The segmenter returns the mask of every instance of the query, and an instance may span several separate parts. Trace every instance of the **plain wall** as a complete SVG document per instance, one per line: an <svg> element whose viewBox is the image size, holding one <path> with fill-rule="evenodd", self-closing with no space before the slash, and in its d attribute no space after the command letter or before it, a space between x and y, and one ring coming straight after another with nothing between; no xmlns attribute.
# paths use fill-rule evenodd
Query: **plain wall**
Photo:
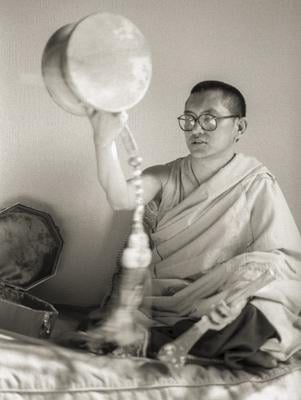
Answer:
<svg viewBox="0 0 301 400"><path fill-rule="evenodd" d="M34 290L36 294L54 303L93 304L99 302L110 284L115 255L129 228L129 213L113 213L97 180L92 134L88 121L65 112L52 101L43 84L40 68L42 52L50 36L63 25L76 22L85 16L97 12L111 12L125 16L138 26L148 40L153 56L153 78L147 94L139 104L129 111L131 127L139 144L145 167L157 163L164 163L187 153L183 137L178 127L176 118L182 111L190 89L197 82L206 79L223 80L240 88L247 98L249 127L237 150L253 155L265 163L277 177L297 222L301 226L300 190L301 164L299 155L301 140L300 128L301 50L301 0L84 0L0 0L0 117L1 123L0 146L0 208L19 202L51 212L62 233L65 243L57 275Z"/></svg>

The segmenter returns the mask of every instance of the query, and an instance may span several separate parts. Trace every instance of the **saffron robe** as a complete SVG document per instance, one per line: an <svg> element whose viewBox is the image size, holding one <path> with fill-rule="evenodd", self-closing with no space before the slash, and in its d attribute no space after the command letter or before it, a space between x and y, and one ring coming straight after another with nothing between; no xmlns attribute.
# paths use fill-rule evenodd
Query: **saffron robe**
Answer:
<svg viewBox="0 0 301 400"><path fill-rule="evenodd" d="M147 215L152 215L153 221L150 235L153 248L153 256L144 299L140 310L150 326L166 325L171 326L184 319L198 320L209 311L211 306L226 298L231 290L242 287L257 277L266 269L273 269L277 280L259 290L250 302L260 310L276 330L278 338L270 339L260 348L280 360L286 360L301 347L301 319L299 315L301 308L301 240L299 232L284 197L274 176L256 159L237 153L232 160L205 183L197 186L191 166L191 156L180 158L169 164L170 170L168 179L162 191L161 201L157 205L153 200L147 207Z"/></svg>

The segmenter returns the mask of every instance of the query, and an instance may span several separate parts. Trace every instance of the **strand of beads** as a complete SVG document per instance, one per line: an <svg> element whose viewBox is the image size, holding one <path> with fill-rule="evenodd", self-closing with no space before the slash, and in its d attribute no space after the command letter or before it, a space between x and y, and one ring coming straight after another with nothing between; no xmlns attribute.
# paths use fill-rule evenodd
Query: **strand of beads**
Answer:
<svg viewBox="0 0 301 400"><path fill-rule="evenodd" d="M112 302L109 313L101 326L96 327L92 336L88 336L87 343L88 348L92 351L96 348L100 348L107 343L114 343L119 346L119 350L123 353L126 347L134 345L140 347L146 348L146 342L148 337L147 332L136 324L134 311L138 309L143 297L143 289L147 268L151 261L151 254L148 237L144 230L143 221L144 212L142 176L142 158L139 156L137 146L133 136L127 126L121 134L124 146L129 155L128 162L133 170L133 179L135 190L135 207L131 230L127 245L122 254L121 260L122 266L120 282L117 286L113 288L112 298Z"/></svg>
<svg viewBox="0 0 301 400"><path fill-rule="evenodd" d="M132 134L127 125L121 136L125 147L129 155L128 163L132 169L133 181L135 192L135 208L133 216L132 227L127 246L124 250L122 256L121 261L123 268L140 268L139 276L143 275L141 268L145 271L151 261L151 254L148 237L144 229L143 222L144 210L142 177L141 179L142 171L142 158L138 153L138 147ZM135 304L138 300L136 298Z"/></svg>

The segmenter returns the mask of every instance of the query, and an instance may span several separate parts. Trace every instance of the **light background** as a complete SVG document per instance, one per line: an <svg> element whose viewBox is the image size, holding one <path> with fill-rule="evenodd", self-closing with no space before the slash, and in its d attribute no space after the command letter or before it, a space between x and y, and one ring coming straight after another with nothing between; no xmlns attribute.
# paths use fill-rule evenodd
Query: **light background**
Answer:
<svg viewBox="0 0 301 400"><path fill-rule="evenodd" d="M301 227L300 115L301 63L301 0L59 0L0 0L0 116L1 122L0 145L0 208L5 207L18 201L51 212L63 235L65 244L57 276L34 289L34 293L52 302L85 305L99 302L109 285L116 251L126 235L130 214L121 212L113 214L97 181L95 157L90 126L87 120L67 113L54 103L44 88L40 70L41 56L48 39L59 28L96 12L112 12L127 17L139 27L149 42L153 56L153 76L150 88L142 101L130 111L130 124L140 147L145 167L157 163L163 163L186 154L184 140L177 126L176 117L181 113L190 88L199 81L207 79L223 80L240 88L247 100L249 127L237 150L255 156L266 164L276 176L284 192L299 227Z"/></svg>

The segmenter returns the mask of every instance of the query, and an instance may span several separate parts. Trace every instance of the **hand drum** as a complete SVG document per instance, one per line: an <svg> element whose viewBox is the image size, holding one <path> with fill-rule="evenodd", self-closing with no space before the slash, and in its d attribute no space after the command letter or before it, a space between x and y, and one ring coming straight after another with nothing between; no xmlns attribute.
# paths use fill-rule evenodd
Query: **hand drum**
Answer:
<svg viewBox="0 0 301 400"><path fill-rule="evenodd" d="M143 35L134 24L122 16L106 13L97 13L89 16L75 23L64 26L55 32L47 43L42 56L42 73L46 87L54 101L68 112L78 115L86 115L86 106L110 112L119 112L131 108L143 98L149 86L152 70L150 50Z"/></svg>

